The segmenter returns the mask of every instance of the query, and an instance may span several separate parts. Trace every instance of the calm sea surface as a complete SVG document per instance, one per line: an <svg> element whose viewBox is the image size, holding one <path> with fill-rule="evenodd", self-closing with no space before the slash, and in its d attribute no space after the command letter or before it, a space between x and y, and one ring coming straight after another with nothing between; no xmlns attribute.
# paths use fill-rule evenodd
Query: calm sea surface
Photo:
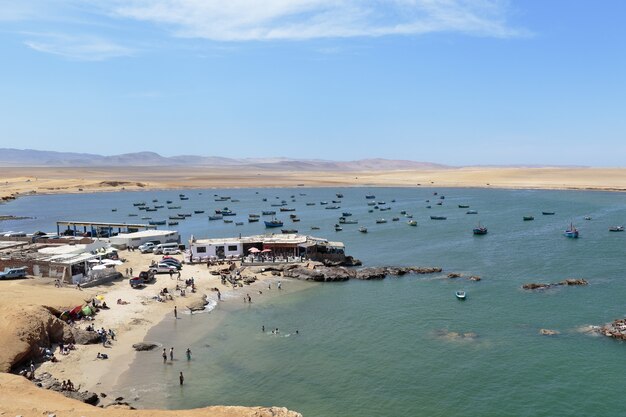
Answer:
<svg viewBox="0 0 626 417"><path fill-rule="evenodd" d="M270 209L270 204L285 199L303 221L291 224L286 213L281 216L287 227L346 243L347 251L369 266L388 265L442 266L446 274L392 278L381 281L314 284L284 282L303 289L226 313L223 308L179 320L166 320L150 332L148 339L176 346L180 360L163 367L159 353L140 355L124 380L145 407L189 408L215 404L238 405L282 405L309 416L626 416L623 398L626 376L626 344L581 332L585 326L607 322L626 314L626 233L608 233L608 226L626 224L626 194L597 192L460 189L436 189L446 200L433 196L434 189L376 188L316 189L297 188L182 191L191 199L179 202L178 191L25 197L0 207L0 214L31 215L36 219L0 223L0 229L17 231L54 230L56 219L141 222L127 213L140 213L131 202L171 199L183 209L150 213L154 219L166 219L169 214L205 209L205 213L180 222L178 229L183 236L212 237L265 233L262 223L246 223L247 214ZM526 282L553 282L572 277L587 279L591 285L532 292L519 288ZM206 219L209 213L226 205L239 214L234 220L246 222L242 227ZM366 194L371 193L391 207L391 211L368 213ZM332 227L343 210L352 212L359 225L347 225L337 233ZM450 271L482 276L481 283L444 277ZM339 210L326 210L318 202L336 199L336 191L344 194ZM567 239L562 234L572 221L580 229L581 239ZM479 221L490 230L486 236L472 236L472 229ZM400 210L413 214L419 226L409 227ZM458 302L453 293L461 288L468 292L468 301ZM227 195L241 202L215 202L213 194ZM281 336L261 332L261 326L281 328ZM541 327L560 331L559 336L539 336ZM187 345L195 352L190 363L181 358ZM177 372L185 371L186 386L178 388ZM479 213L471 216L457 204L468 204ZM429 215L447 215L446 221L430 221ZM535 221L522 222L523 215L535 215ZM360 225L368 226L368 235L357 232ZM381 216L389 220L388 224L374 224ZM555 216L542 216L540 211L555 211Z"/></svg>

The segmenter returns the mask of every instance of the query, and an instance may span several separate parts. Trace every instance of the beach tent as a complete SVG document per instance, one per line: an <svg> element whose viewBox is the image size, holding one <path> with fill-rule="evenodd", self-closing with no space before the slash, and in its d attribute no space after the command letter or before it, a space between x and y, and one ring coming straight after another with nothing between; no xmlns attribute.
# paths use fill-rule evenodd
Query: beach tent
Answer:
<svg viewBox="0 0 626 417"><path fill-rule="evenodd" d="M93 314L93 311L90 306L86 305L82 308L82 310L81 311L84 316L89 316Z"/></svg>
<svg viewBox="0 0 626 417"><path fill-rule="evenodd" d="M83 307L84 306L80 305L75 307L71 310L70 311L70 316L78 316L80 315L83 308Z"/></svg>

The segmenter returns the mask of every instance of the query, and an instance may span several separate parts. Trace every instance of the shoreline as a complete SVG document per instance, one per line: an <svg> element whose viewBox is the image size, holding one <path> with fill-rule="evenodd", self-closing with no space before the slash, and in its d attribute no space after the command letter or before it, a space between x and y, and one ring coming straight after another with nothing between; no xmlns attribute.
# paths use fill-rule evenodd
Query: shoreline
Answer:
<svg viewBox="0 0 626 417"><path fill-rule="evenodd" d="M255 173L240 169L188 168L174 167L129 167L116 169L94 168L23 168L5 167L0 180L0 200L7 201L25 195L48 195L102 192L179 190L261 188L320 188L343 187L356 188L367 187L452 188L478 188L626 192L626 168L462 168L419 170L370 171L283 171L261 170Z"/></svg>
<svg viewBox="0 0 626 417"><path fill-rule="evenodd" d="M273 283L278 280L292 281L288 278L272 276L271 273L255 274L257 281L240 288L232 288L231 284L222 285L219 277L210 273L220 266L207 268L206 264L183 264L180 281L165 274L157 275L157 281L141 289L134 289L129 286L126 278L106 286L94 287L80 291L84 298L102 295L109 306L109 310L102 309L97 313L93 321L95 328L113 329L116 335L110 346L104 347L100 344L78 345L68 356L61 355L55 346L55 352L58 362L44 362L37 367L36 373L47 372L59 380L71 379L75 386L81 386L81 390L86 390L98 393L117 393L112 397L123 396L128 398L128 385L120 384L136 359L138 352L133 348L133 344L145 342L151 330L170 320L175 304L178 311L178 320L184 320L189 314L191 305L197 306L205 295L208 302L213 305L210 311L197 312L193 314L212 314L214 308L227 313L235 309L242 308L241 299L248 291L253 297L254 303L262 303L275 295L259 297L258 290L266 290L268 282ZM141 264L148 265L151 260L158 258L151 254L142 254L124 251L119 254L128 261L118 269L123 273L126 267L131 267L136 271L142 270ZM184 284L184 280L193 277L197 288L195 295L189 292L184 298L174 292L173 288L177 283ZM167 287L174 298L165 302L151 300L163 287ZM110 358L106 361L95 359L98 352L107 353ZM222 295L222 301L218 302L216 293L211 288L219 288ZM117 299L121 299L130 303L126 305L117 305ZM76 324L84 329L88 322L82 321ZM252 275L244 272L243 276ZM210 320L212 326L217 324ZM293 292L285 290L286 294Z"/></svg>

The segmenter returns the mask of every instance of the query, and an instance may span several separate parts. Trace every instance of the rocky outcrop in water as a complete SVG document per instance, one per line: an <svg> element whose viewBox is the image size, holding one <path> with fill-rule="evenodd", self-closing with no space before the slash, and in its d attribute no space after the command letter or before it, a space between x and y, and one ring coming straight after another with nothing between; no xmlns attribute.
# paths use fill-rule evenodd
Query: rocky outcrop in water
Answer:
<svg viewBox="0 0 626 417"><path fill-rule="evenodd" d="M352 269L345 267L314 266L316 267L299 267L293 268L283 271L283 276L303 280L324 282L341 281L352 279L366 280L383 279L388 276L402 276L406 274L422 274L439 273L443 270L437 267L433 268L417 267L372 267L357 269Z"/></svg>
<svg viewBox="0 0 626 417"><path fill-rule="evenodd" d="M611 323L601 327L599 330L599 333L605 336L620 340L626 340L626 319L617 319Z"/></svg>
<svg viewBox="0 0 626 417"><path fill-rule="evenodd" d="M559 335L560 333L559 331L550 329L543 329L543 328L539 330L539 333L542 335L551 336L555 335Z"/></svg>
<svg viewBox="0 0 626 417"><path fill-rule="evenodd" d="M583 279L568 279L555 283L532 283L524 284L521 288L528 290L539 290L546 289L559 286L584 286L589 285L587 281Z"/></svg>

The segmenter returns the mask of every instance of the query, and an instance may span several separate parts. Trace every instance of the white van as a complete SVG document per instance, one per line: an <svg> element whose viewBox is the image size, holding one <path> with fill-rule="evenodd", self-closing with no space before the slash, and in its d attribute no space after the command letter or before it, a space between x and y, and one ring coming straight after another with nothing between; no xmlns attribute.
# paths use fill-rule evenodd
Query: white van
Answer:
<svg viewBox="0 0 626 417"><path fill-rule="evenodd" d="M167 248L172 249L178 249L179 245L178 243L174 242L175 243L170 243L160 244L156 245L153 249L153 253L156 254L163 254L163 250Z"/></svg>

